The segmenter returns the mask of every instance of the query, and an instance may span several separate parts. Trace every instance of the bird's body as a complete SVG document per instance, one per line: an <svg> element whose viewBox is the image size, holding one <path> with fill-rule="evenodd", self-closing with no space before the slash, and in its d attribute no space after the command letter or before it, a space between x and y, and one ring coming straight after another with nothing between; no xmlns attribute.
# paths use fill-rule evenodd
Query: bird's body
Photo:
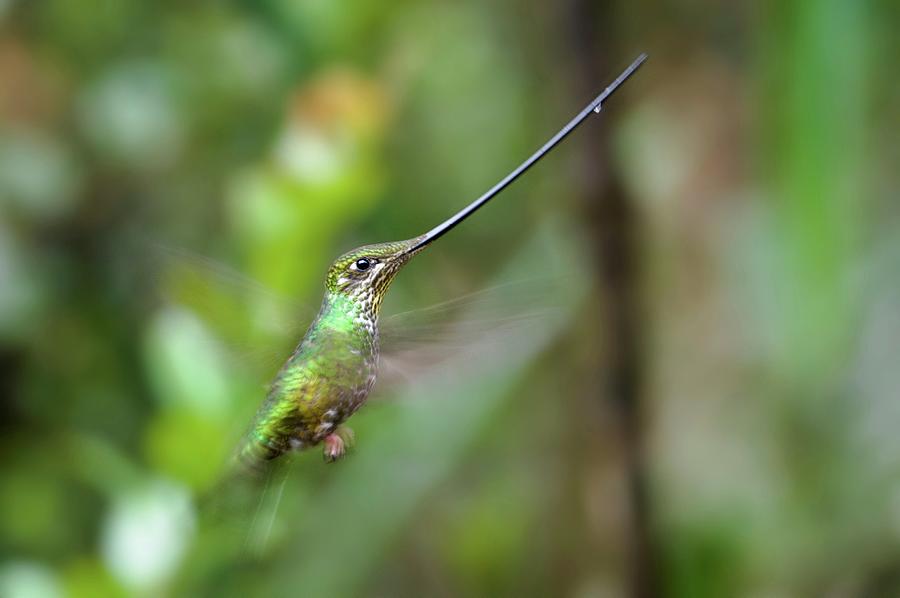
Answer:
<svg viewBox="0 0 900 598"><path fill-rule="evenodd" d="M341 424L365 402L376 380L379 350L378 333L378 316L384 295L397 272L419 249L409 251L419 239L366 246L339 257L329 271L322 307L302 340L277 375L238 455L245 466L255 468L291 450L300 450L325 442L325 456L327 460L339 459L352 436Z"/></svg>
<svg viewBox="0 0 900 598"><path fill-rule="evenodd" d="M289 450L317 445L337 430L338 426L357 410L368 396L376 378L378 345L376 324L364 317L357 318L355 306L340 298L326 296L321 312L301 342L279 372L269 390L265 401L257 414L243 457L249 464L278 457Z"/></svg>

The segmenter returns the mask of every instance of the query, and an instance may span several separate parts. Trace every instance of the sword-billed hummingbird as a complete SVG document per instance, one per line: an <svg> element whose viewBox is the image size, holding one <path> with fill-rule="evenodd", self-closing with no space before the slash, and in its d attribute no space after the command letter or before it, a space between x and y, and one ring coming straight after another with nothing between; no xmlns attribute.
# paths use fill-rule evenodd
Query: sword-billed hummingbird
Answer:
<svg viewBox="0 0 900 598"><path fill-rule="evenodd" d="M343 424L366 400L375 382L379 355L378 317L383 298L395 276L414 256L472 214L500 192L552 149L591 114L600 112L602 103L642 65L647 55L641 54L620 76L537 151L489 190L455 215L424 234L408 240L362 246L339 257L329 268L324 299L319 312L300 343L278 373L256 415L252 428L237 456L244 465L254 469L288 452L323 444L325 461L333 461L341 457L354 436Z"/></svg>

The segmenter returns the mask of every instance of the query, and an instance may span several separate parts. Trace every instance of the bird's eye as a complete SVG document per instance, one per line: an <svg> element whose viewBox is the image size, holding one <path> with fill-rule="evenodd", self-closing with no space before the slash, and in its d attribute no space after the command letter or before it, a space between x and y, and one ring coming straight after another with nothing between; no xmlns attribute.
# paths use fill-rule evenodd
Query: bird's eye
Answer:
<svg viewBox="0 0 900 598"><path fill-rule="evenodd" d="M366 258L360 258L355 262L355 266L357 270L362 271L368 270L371 265L371 261Z"/></svg>

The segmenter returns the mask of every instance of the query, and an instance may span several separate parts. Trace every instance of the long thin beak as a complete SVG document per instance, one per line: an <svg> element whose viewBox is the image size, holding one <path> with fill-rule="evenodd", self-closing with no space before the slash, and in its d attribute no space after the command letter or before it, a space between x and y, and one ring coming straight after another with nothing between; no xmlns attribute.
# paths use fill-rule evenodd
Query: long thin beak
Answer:
<svg viewBox="0 0 900 598"><path fill-rule="evenodd" d="M643 63L647 58L646 54L642 53L611 84L576 116L525 161L481 196L456 214L423 235L418 242L409 249L406 253L412 253L424 247L445 234L471 215L503 190L549 152L593 113L599 114L603 102L613 94Z"/></svg>

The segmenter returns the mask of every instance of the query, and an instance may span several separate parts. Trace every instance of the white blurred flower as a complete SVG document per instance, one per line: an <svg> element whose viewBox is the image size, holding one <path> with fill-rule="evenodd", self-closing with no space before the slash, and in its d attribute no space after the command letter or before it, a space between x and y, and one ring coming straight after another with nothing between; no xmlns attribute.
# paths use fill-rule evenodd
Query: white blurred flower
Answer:
<svg viewBox="0 0 900 598"><path fill-rule="evenodd" d="M174 163L181 149L183 133L183 123L174 100L171 78L162 66L140 63L130 63L113 70L91 86L81 98L79 104L80 123L85 134L108 158L126 163L135 168L150 169Z"/></svg>
<svg viewBox="0 0 900 598"><path fill-rule="evenodd" d="M228 388L229 376L225 362L215 338L194 313L183 308L167 307L160 311L152 320L147 335L147 353L152 380L158 397L169 404L187 405L202 414L225 414L229 409L231 395Z"/></svg>
<svg viewBox="0 0 900 598"><path fill-rule="evenodd" d="M124 584L134 589L149 589L162 583L174 572L185 552L194 531L194 520L188 491L169 482L158 481L145 487L118 497L115 501L106 519L102 539L102 551L104 562L111 572Z"/></svg>
<svg viewBox="0 0 900 598"><path fill-rule="evenodd" d="M16 209L32 218L47 220L64 213L71 207L81 182L80 175L69 151L55 139L38 131L21 129L6 131L0 136L0 203L8 202L15 205Z"/></svg>
<svg viewBox="0 0 900 598"><path fill-rule="evenodd" d="M53 571L41 564L25 561L15 561L4 563L0 568L0 596L11 598L55 598L65 596L61 585Z"/></svg>
<svg viewBox="0 0 900 598"><path fill-rule="evenodd" d="M278 143L275 152L277 161L294 177L302 181L315 184L327 184L337 178L347 167L347 156L333 136L327 136L310 127L290 126Z"/></svg>

